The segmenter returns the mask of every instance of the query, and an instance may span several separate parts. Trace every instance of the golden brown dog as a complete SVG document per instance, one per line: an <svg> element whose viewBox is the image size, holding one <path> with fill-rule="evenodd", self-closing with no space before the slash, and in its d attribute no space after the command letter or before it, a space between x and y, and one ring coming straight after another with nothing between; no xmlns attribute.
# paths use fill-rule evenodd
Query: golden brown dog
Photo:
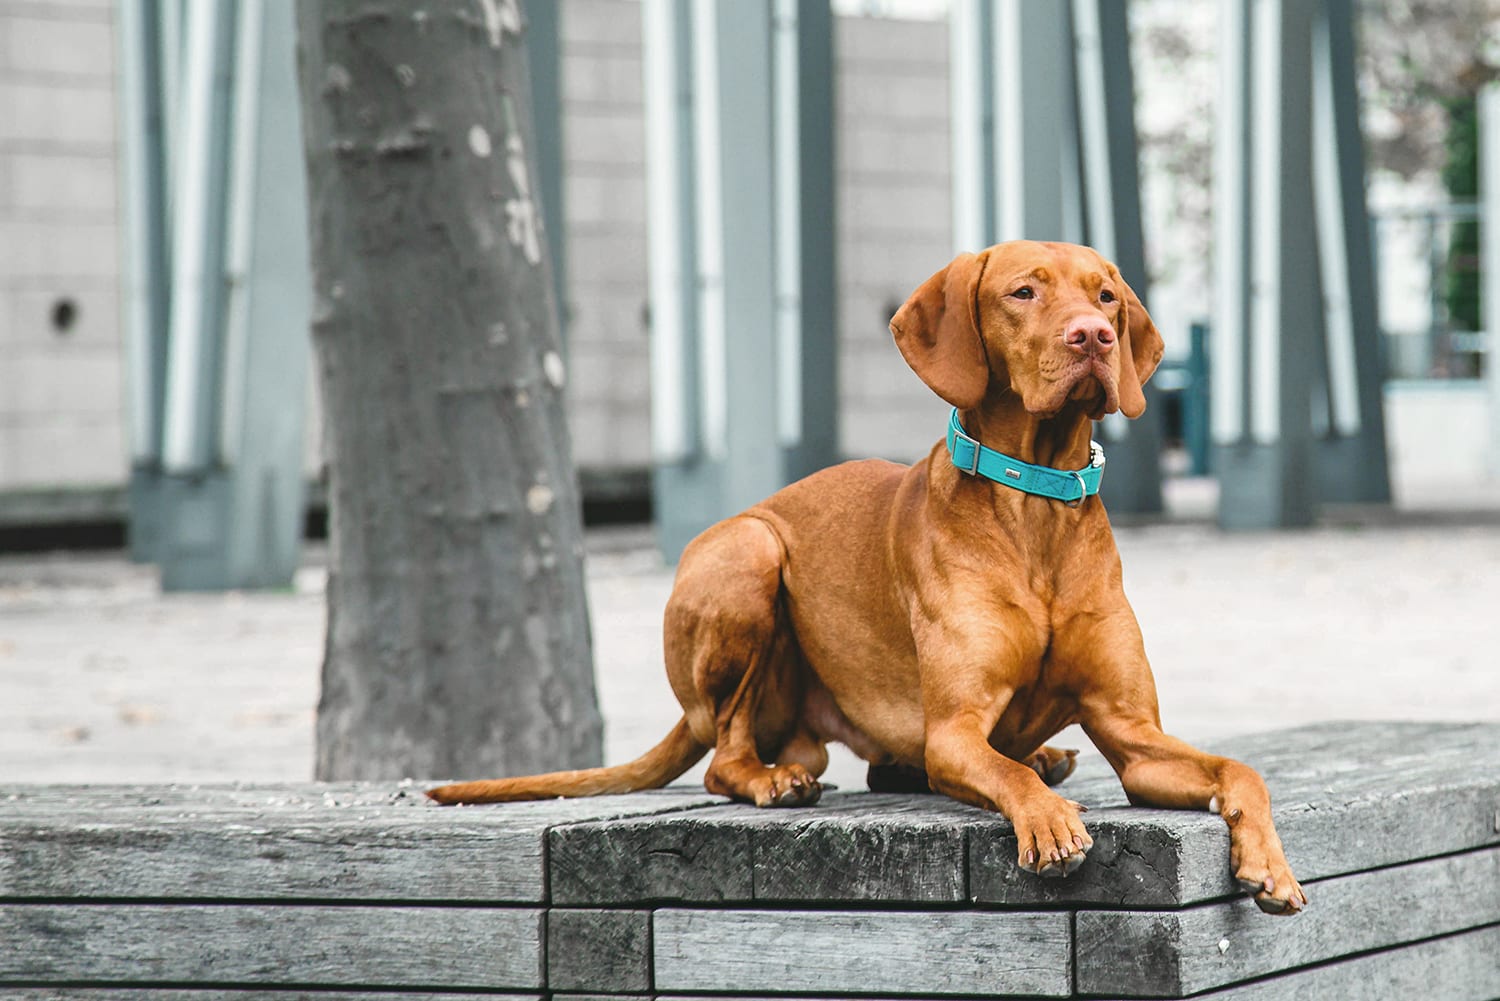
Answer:
<svg viewBox="0 0 1500 1001"><path fill-rule="evenodd" d="M911 468L883 461L851 462L819 472L704 532L683 553L665 616L665 665L685 716L660 744L632 763L613 767L440 787L428 794L444 803L591 795L663 786L714 749L705 781L708 790L761 806L803 806L817 801L828 741L841 741L871 763L924 770L932 789L1007 817L1017 830L1020 866L1045 875L1063 875L1082 863L1092 843L1076 804L1048 788L1072 771L1072 756L1043 742L1077 721L1112 765L1132 803L1219 812L1231 831L1231 865L1240 883L1268 913L1295 913L1307 902L1285 859L1262 778L1246 765L1197 751L1161 731L1155 687L1136 620L1123 592L1120 562L1104 508L1096 495L1072 505L959 470L942 442ZM1088 247L1015 241L959 257L917 289L891 322L896 343L913 370L959 413L966 435L1017 460L1069 471L1089 468L1091 422L1115 410L1135 418L1146 408L1142 385L1161 359L1162 341L1142 305L1112 265Z"/></svg>

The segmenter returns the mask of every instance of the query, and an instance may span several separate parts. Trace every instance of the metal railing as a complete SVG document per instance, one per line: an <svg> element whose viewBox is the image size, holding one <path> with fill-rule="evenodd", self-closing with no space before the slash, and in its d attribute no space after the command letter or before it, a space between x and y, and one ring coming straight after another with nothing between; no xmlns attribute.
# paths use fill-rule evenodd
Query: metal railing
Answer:
<svg viewBox="0 0 1500 1001"><path fill-rule="evenodd" d="M1481 276L1477 228L1481 223L1481 205L1472 201L1458 201L1439 205L1376 211L1371 217L1378 275L1387 280L1379 281L1387 378L1475 378L1482 374L1488 336L1464 318L1454 316L1452 306L1454 292L1469 284L1477 301ZM1455 249L1464 226L1476 227L1471 240L1473 250ZM1426 310L1412 308L1419 290Z"/></svg>

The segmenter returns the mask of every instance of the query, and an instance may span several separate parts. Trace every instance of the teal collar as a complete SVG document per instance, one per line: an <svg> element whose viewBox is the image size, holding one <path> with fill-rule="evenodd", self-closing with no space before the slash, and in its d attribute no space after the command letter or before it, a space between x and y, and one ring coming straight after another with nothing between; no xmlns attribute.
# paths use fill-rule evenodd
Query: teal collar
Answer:
<svg viewBox="0 0 1500 1001"><path fill-rule="evenodd" d="M956 407L951 414L946 441L953 464L966 474L980 476L1020 491L1061 501L1075 507L1087 497L1099 492L1105 460L1104 452L1097 442L1090 442L1091 461L1088 466L1076 471L1062 470L1026 463L984 446L964 432Z"/></svg>

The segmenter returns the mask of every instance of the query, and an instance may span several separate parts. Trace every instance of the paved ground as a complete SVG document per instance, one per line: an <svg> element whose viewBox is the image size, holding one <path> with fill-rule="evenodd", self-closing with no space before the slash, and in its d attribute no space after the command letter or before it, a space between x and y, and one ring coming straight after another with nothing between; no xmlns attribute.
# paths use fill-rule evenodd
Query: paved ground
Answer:
<svg viewBox="0 0 1500 1001"><path fill-rule="evenodd" d="M1500 511L1477 514L1429 514L1347 520L1307 532L1225 536L1199 521L1118 529L1128 590L1148 641L1167 729L1192 739L1336 718L1500 719ZM309 778L324 616L322 552L313 549L291 592L270 594L161 595L151 570L130 565L118 553L0 558L0 777L7 781L146 781L281 780ZM600 696L606 718L609 761L626 760L654 742L678 716L661 669L659 623L671 580L640 529L590 534L590 580ZM828 777L846 788L862 785L863 767L841 751Z"/></svg>

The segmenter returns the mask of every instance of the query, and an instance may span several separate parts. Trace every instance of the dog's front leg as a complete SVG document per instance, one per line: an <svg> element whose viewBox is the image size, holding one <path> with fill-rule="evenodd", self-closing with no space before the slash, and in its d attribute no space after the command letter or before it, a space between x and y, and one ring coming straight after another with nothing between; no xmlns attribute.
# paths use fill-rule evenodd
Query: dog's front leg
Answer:
<svg viewBox="0 0 1500 1001"><path fill-rule="evenodd" d="M1156 690L1138 625L1122 594L1112 601L1096 600L1090 607L1114 605L1115 614L1091 617L1059 630L1055 653L1059 661L1072 667L1071 685L1079 692L1080 720L1086 733L1117 773L1129 799L1135 804L1165 808L1207 810L1218 813L1230 829L1231 867L1241 886L1267 914L1294 914L1306 906L1307 897L1292 872L1272 820L1269 793L1259 773L1243 763L1204 752L1162 732Z"/></svg>
<svg viewBox="0 0 1500 1001"><path fill-rule="evenodd" d="M1207 810L1218 813L1230 829L1231 866L1239 883L1266 913L1291 914L1306 906L1307 896L1293 875L1272 819L1269 793L1261 776L1253 768L1229 758L1208 754L1162 732L1156 691L1133 615L1114 618L1115 629L1085 645L1068 644L1060 651L1079 665L1087 664L1090 683L1080 699L1083 728L1116 772L1131 803L1165 808Z"/></svg>
<svg viewBox="0 0 1500 1001"><path fill-rule="evenodd" d="M1086 719L1083 728L1115 769L1130 800L1139 805L1184 809L1206 809L1219 814L1230 829L1230 864L1240 885L1266 913L1291 915L1307 905L1307 895L1293 875L1271 817L1269 793L1260 775L1252 767L1228 758L1208 754L1164 733L1149 719L1116 718L1103 721Z"/></svg>
<svg viewBox="0 0 1500 1001"><path fill-rule="evenodd" d="M1051 791L1034 769L998 753L987 741L996 719L988 719L970 710L939 719L929 717L926 733L925 765L930 785L936 791L987 810L1000 812L1014 825L1018 844L1018 866L1045 876L1063 876L1081 866L1093 841L1079 815L1085 808Z"/></svg>

